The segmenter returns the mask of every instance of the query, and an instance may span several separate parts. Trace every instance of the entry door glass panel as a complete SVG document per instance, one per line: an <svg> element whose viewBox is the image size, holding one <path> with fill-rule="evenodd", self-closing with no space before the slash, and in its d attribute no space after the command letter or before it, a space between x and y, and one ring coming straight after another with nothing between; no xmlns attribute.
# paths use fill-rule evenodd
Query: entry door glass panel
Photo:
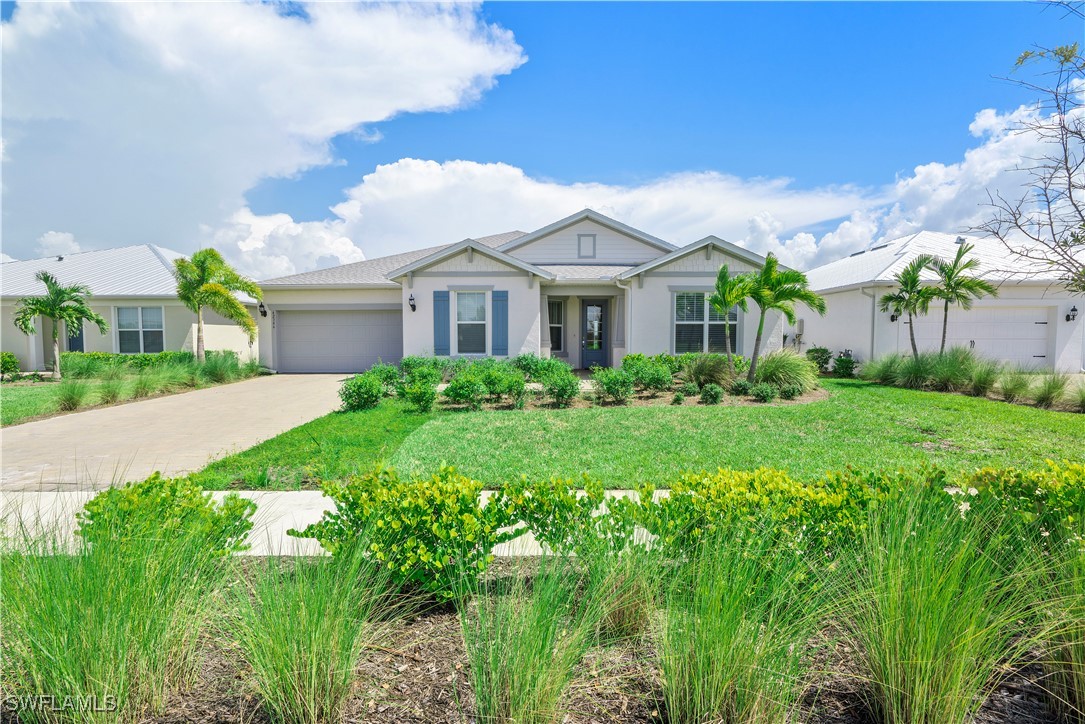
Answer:
<svg viewBox="0 0 1085 724"><path fill-rule="evenodd" d="M584 301L582 305L582 355L581 366L586 368L596 365L602 366L607 364L606 304L602 301Z"/></svg>

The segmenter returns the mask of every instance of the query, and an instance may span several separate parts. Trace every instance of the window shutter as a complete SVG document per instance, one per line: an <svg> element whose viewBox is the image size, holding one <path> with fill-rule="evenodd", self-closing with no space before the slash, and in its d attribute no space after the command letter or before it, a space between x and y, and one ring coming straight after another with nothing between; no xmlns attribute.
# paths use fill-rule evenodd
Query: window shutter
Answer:
<svg viewBox="0 0 1085 724"><path fill-rule="evenodd" d="M493 319L492 340L492 355L497 356L508 355L508 291L492 291L492 315Z"/></svg>
<svg viewBox="0 0 1085 724"><path fill-rule="evenodd" d="M450 330L449 291L434 291L433 295L434 345L434 356L446 356L450 354Z"/></svg>

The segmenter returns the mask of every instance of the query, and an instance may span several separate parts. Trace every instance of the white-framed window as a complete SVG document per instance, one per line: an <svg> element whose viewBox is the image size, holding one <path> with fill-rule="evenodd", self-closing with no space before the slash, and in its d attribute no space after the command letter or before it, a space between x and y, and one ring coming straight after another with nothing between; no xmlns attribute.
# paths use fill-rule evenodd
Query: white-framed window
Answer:
<svg viewBox="0 0 1085 724"><path fill-rule="evenodd" d="M118 351L123 354L155 353L164 351L164 315L162 307L116 307Z"/></svg>
<svg viewBox="0 0 1085 724"><path fill-rule="evenodd" d="M551 344L551 352L564 352L563 342L565 327L565 305L563 300L548 300L548 315L549 333Z"/></svg>
<svg viewBox="0 0 1085 724"><path fill-rule="evenodd" d="M689 352L706 352L721 353L725 351L725 335L730 335L730 346L732 353L738 353L737 339L738 319L738 310L734 307L726 316L718 312L708 300L709 295L703 292L676 292L674 299L674 354Z"/></svg>
<svg viewBox="0 0 1085 724"><path fill-rule="evenodd" d="M578 258L596 258L596 234L578 234Z"/></svg>
<svg viewBox="0 0 1085 724"><path fill-rule="evenodd" d="M456 318L457 354L486 354L486 293L482 291L457 291L456 295Z"/></svg>

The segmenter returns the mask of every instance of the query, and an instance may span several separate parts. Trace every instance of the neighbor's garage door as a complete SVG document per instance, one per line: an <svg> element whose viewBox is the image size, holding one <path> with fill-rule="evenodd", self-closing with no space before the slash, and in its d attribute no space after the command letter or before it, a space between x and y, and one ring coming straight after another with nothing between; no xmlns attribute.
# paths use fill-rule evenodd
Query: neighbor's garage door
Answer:
<svg viewBox="0 0 1085 724"><path fill-rule="evenodd" d="M946 347L959 346L970 348L983 357L1035 368L1048 368L1052 365L1048 357L1049 328L1047 307L977 307L967 311L950 308ZM932 304L929 315L916 320L916 341L920 351L937 351L941 340L942 324L942 309ZM900 352L909 351L907 324L901 325Z"/></svg>
<svg viewBox="0 0 1085 724"><path fill-rule="evenodd" d="M398 362L402 356L402 311L354 311L328 310L324 311L279 311L276 317L279 361L276 366L279 372L358 372L367 369L379 360L386 362Z"/></svg>

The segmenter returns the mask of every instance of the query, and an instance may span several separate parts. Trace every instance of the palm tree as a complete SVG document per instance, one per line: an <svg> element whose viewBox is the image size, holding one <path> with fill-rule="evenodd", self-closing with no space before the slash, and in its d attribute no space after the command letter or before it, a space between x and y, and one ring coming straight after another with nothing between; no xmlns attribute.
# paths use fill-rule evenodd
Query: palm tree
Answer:
<svg viewBox="0 0 1085 724"><path fill-rule="evenodd" d="M894 276L898 287L897 291L883 295L880 300L881 311L899 315L906 314L908 318L909 332L913 355L917 360L919 355L915 340L913 318L928 311L930 303L938 295L938 289L934 286L923 284L921 278L923 270L929 268L935 261L934 257L924 254L916 257Z"/></svg>
<svg viewBox="0 0 1085 724"><path fill-rule="evenodd" d="M242 292L258 300L262 298L261 289L252 281L242 276L231 267L216 250L209 248L196 251L190 259L180 258L174 261L178 298L197 315L196 357L202 363L205 359L203 309L207 308L234 322L248 334L250 343L255 339L257 332L256 323L245 307L235 296L235 292Z"/></svg>
<svg viewBox="0 0 1085 724"><path fill-rule="evenodd" d="M734 362L731 355L729 322L730 310L737 307L744 312L748 311L748 300L752 286L749 274L740 274L731 276L727 265L722 265L718 272L714 293L710 296L708 302L723 316L725 323L724 345L729 371L735 373Z"/></svg>
<svg viewBox="0 0 1085 724"><path fill-rule="evenodd" d="M984 280L968 275L968 272L979 269L980 263L977 258L964 259L974 246L963 242L959 247L956 256L951 263L936 257L930 267L938 276L941 283L936 290L936 296L944 301L942 334L941 338L940 353L944 353L946 342L948 323L948 312L951 304L956 304L965 310L970 310L973 300L987 295L998 296L998 291L993 285Z"/></svg>
<svg viewBox="0 0 1085 724"><path fill-rule="evenodd" d="M760 309L760 316L749 373L747 378L749 382L754 382L763 334L766 313L770 310L780 311L791 325L796 323L794 307L796 302L803 304L820 315L824 315L826 311L826 302L822 297L809 289L808 280L805 274L796 270L780 269L778 260L773 253L769 253L760 271L749 275L750 285L749 296Z"/></svg>
<svg viewBox="0 0 1085 724"><path fill-rule="evenodd" d="M35 278L46 286L45 296L23 298L18 302L13 321L16 327L26 335L35 335L34 318L38 316L52 319L53 365L52 377L57 380L61 379L61 366L59 332L62 322L69 336L75 336L85 322L95 324L103 335L108 332L109 326L105 319L91 308L85 299L92 294L86 285L77 284L68 286L61 285L55 276L45 271L41 271L36 274Z"/></svg>

